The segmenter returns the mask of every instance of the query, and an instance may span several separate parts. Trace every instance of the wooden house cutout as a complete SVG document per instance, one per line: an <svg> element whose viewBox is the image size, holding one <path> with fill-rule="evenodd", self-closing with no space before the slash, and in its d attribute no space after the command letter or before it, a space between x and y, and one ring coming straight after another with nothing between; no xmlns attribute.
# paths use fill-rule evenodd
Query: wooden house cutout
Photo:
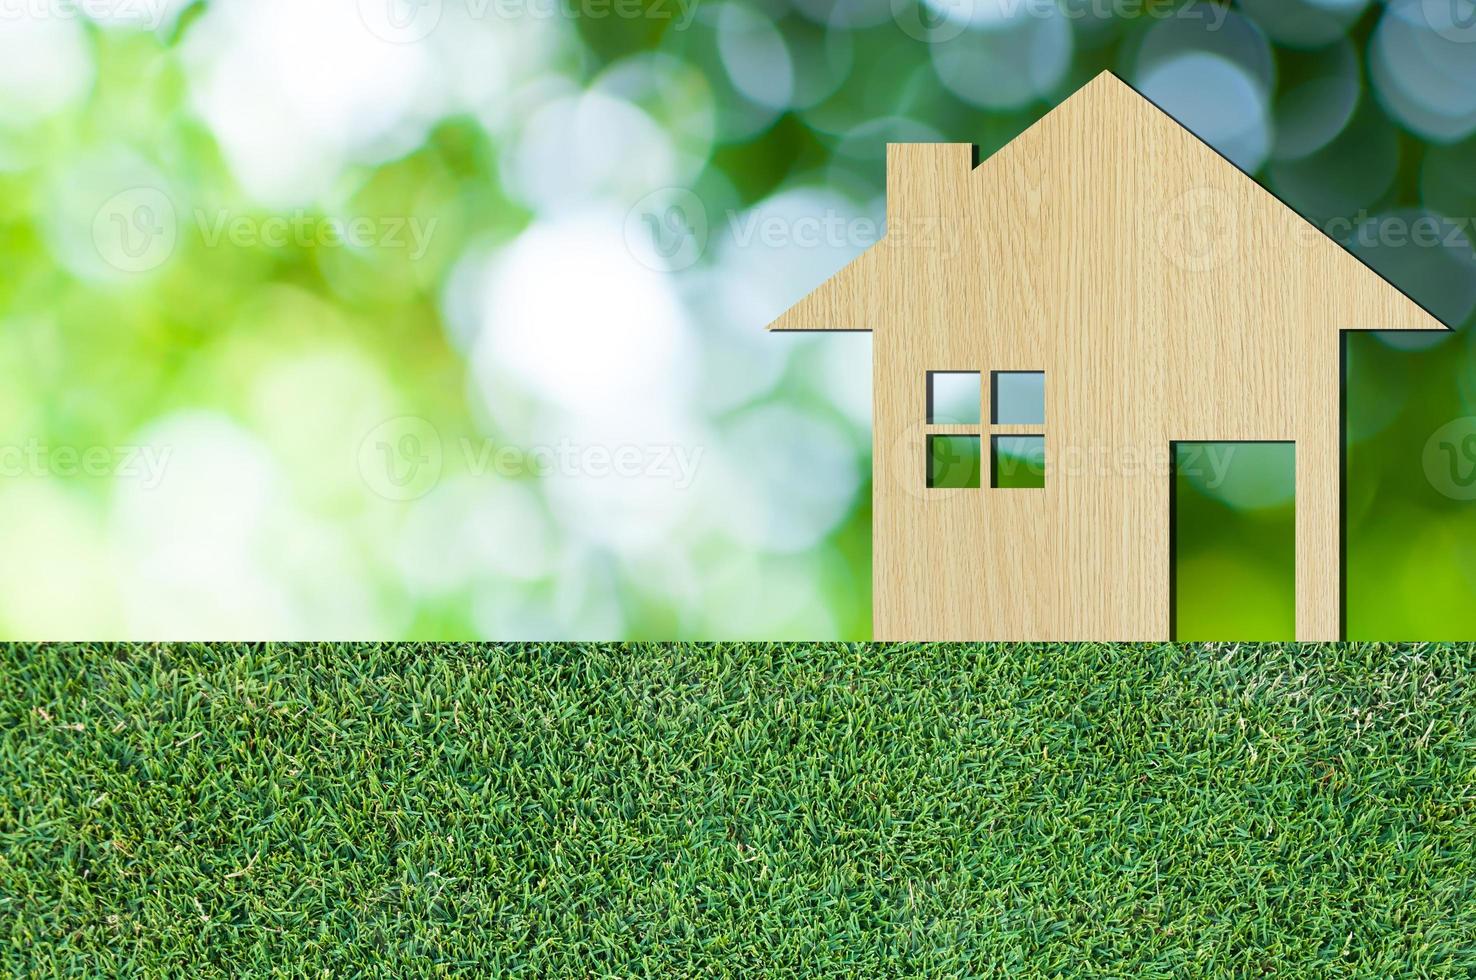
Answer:
<svg viewBox="0 0 1476 980"><path fill-rule="evenodd" d="M969 143L888 145L886 236L769 325L779 331L868 330L873 333L874 429L874 632L877 639L1164 640L1172 633L1171 459L1174 442L1288 441L1295 444L1296 634L1300 640L1335 640L1342 630L1342 330L1446 330L1437 320L1111 73L1103 73L982 164ZM984 471L977 490L929 487L930 460L942 435L977 441ZM995 488L990 465L995 444L1024 436L1043 449L1044 486L1030 489ZM979 373L978 420L930 419L930 388L946 372ZM995 414L998 386L1023 379L1043 384L1043 418L1016 419Z"/></svg>

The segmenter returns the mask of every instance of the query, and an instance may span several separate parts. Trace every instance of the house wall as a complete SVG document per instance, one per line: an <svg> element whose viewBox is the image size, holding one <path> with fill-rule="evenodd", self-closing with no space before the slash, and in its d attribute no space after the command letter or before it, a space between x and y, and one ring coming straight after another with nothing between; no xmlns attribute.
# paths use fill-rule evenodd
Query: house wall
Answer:
<svg viewBox="0 0 1476 980"><path fill-rule="evenodd" d="M1105 329L1087 340L1068 338L1063 324L1043 324L1041 333L1025 338L982 329L961 335L940 331L929 344L890 344L877 337L875 384L890 396L877 399L875 516L876 636L882 639L1165 639L1169 637L1171 442L1176 441L1294 440L1297 444L1298 565L1309 550L1337 562L1338 439L1336 382L1328 388L1326 409L1287 408L1284 391L1294 391L1310 405L1313 395L1284 358L1279 365L1231 364L1212 356L1193 382L1163 368L1179 341L1164 343L1162 356L1145 363L1140 352L1153 338L1125 342ZM987 457L991 425L932 427L925 424L928 370L978 370L987 388L991 370L1043 370L1046 374L1046 487L1038 490L989 488L988 459L980 490L931 490L926 487L926 433L979 431ZM1336 365L1339 353L1335 339L1320 352L1301 355ZM1324 595L1332 616L1312 620L1336 632L1337 598ZM1308 613L1299 607L1299 630ZM1309 587L1299 578L1299 597Z"/></svg>
<svg viewBox="0 0 1476 980"><path fill-rule="evenodd" d="M1301 639L1335 639L1340 629L1340 328L1430 328L1428 318L1255 184L1115 79L1098 80L974 171L956 144L890 148L888 236L868 254L868 282L851 290L874 327L875 453L875 633L878 639L1167 639L1170 626L1170 443L1177 440L1291 440L1296 442L1297 632ZM1046 487L1042 490L994 490L967 490L926 488L926 433L926 413L926 372L1038 370L1046 371ZM987 461L988 418L981 429Z"/></svg>

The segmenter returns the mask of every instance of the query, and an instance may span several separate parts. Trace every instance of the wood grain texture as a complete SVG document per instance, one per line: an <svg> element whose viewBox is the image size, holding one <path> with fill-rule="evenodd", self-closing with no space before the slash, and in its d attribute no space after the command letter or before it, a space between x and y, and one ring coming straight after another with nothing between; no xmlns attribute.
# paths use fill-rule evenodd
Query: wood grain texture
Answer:
<svg viewBox="0 0 1476 980"><path fill-rule="evenodd" d="M877 639L1158 640L1170 633L1170 448L1173 441L1291 440L1296 444L1297 637L1304 640L1338 639L1341 626L1341 330L1442 330L1447 328L1114 76L1105 72L988 160L974 168L970 144L889 145L886 236L770 325L777 330L871 329L874 334L874 631ZM925 485L926 434L965 431L992 433L1044 431L1047 475L1045 489L929 490ZM990 426L987 383L991 371L1046 371L1045 426ZM979 371L986 380L982 426L926 425L927 371Z"/></svg>

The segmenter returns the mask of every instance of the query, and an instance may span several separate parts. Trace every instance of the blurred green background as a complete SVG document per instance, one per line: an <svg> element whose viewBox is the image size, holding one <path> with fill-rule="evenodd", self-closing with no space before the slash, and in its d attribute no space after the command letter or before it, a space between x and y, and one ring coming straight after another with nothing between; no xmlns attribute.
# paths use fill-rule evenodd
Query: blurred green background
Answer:
<svg viewBox="0 0 1476 980"><path fill-rule="evenodd" d="M761 326L881 234L884 143L965 139L991 153L1104 67L1113 69L1450 323L1466 326L1476 305L1476 9L1469 0L1258 0L1230 5L1139 0L774 0L758 3L681 0L235 0L21 0L0 12L0 632L8 638L868 638L870 631L870 339L864 335L772 337ZM1448 336L1351 336L1347 351L1349 635L1354 639L1476 636L1476 364L1464 329ZM1181 603L1287 634L1289 554L1274 544L1291 510L1290 471L1244 456L1246 471L1181 486L1180 502L1215 533L1180 533Z"/></svg>
<svg viewBox="0 0 1476 980"><path fill-rule="evenodd" d="M1175 443L1173 502L1176 523L1173 544L1175 556L1174 637L1186 641L1208 636L1224 636L1247 640L1295 639L1295 504L1286 490L1294 483L1295 447L1289 442Z"/></svg>

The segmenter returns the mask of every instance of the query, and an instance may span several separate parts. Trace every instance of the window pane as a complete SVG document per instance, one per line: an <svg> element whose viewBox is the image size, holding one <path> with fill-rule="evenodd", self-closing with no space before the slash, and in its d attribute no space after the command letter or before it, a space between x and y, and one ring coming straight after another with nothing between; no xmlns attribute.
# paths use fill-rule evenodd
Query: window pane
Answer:
<svg viewBox="0 0 1476 980"><path fill-rule="evenodd" d="M1043 436L995 436L992 441L992 486L996 488L1017 489L1039 489L1045 486L1045 449Z"/></svg>
<svg viewBox="0 0 1476 980"><path fill-rule="evenodd" d="M1045 372L1020 372L1010 371L993 373L993 422L997 424L1045 424Z"/></svg>
<svg viewBox="0 0 1476 980"><path fill-rule="evenodd" d="M982 399L981 372L928 372L928 422L939 424L980 424Z"/></svg>
<svg viewBox="0 0 1476 980"><path fill-rule="evenodd" d="M928 440L928 456L927 487L932 488L957 489L978 489L981 485L981 436L929 435Z"/></svg>

